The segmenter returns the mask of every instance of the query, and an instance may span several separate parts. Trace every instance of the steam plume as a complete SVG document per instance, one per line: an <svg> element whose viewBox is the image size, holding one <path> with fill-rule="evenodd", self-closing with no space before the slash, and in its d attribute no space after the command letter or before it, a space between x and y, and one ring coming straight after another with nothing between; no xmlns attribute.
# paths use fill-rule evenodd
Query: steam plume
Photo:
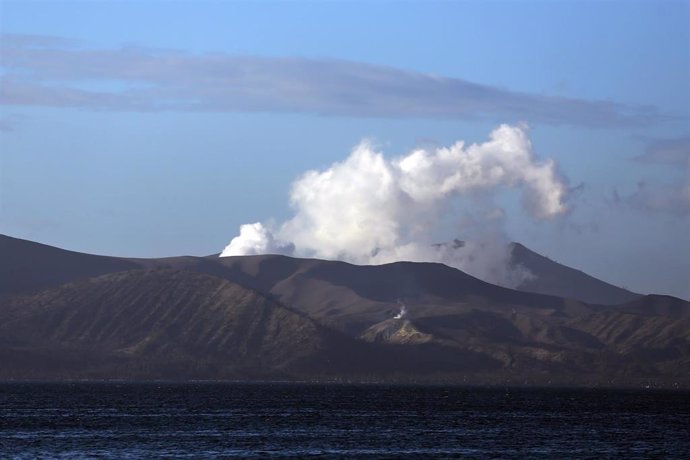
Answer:
<svg viewBox="0 0 690 460"><path fill-rule="evenodd" d="M344 161L332 165L324 171L308 171L293 183L290 199L295 215L274 229L258 223L241 226L240 232L223 251L221 256L273 253L341 260L361 264L378 264L401 260L443 262L491 282L511 286L519 284L530 273L510 267L507 240L502 232L503 210L492 205L491 197L502 186L520 191L524 209L533 219L550 219L566 213L567 186L558 174L553 160L539 161L533 153L526 126L501 125L492 132L487 142L466 146L462 140L447 148L417 149L402 157L387 159L367 141L361 142ZM462 245L432 244L440 232L450 225L454 234L466 240ZM460 204L479 212L461 214L457 209Z"/></svg>

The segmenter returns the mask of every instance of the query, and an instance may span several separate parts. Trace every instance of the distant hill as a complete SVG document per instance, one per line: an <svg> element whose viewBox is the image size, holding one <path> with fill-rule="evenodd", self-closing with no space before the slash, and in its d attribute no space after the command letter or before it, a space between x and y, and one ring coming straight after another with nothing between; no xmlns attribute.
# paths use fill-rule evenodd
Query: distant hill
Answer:
<svg viewBox="0 0 690 460"><path fill-rule="evenodd" d="M68 284L31 295L20 295L0 302L0 331L5 359L0 377L39 378L63 377L174 378L238 378L270 376L274 377L289 373L328 373L333 361L340 363L340 369L351 371L357 367L366 368L362 346L346 336L325 328L306 316L293 311L256 292L218 278L192 272L169 270L132 270L110 274Z"/></svg>
<svg viewBox="0 0 690 460"><path fill-rule="evenodd" d="M583 302L574 298L517 291L489 284L443 264L402 262L376 266L358 266L341 262L270 255L234 257L176 257L160 259L124 259L80 254L8 237L0 237L3 258L0 262L0 379L290 379L406 381L417 382L640 385L650 383L690 387L690 302L667 296L637 296L617 306ZM602 283L564 266L570 283ZM526 267L557 269L526 251L521 261L542 263ZM396 319L404 304L407 313Z"/></svg>
<svg viewBox="0 0 690 460"><path fill-rule="evenodd" d="M138 269L115 273L75 282L32 294L18 295L0 300L0 356L4 362L0 372L1 379L104 379L262 379L319 378L336 379L341 376L361 379L371 376L412 375L416 372L436 372L452 370L480 370L494 368L498 365L493 359L469 352L457 353L432 348L410 351L371 344L329 328L306 316L249 289L216 277L187 271L170 269Z"/></svg>
<svg viewBox="0 0 690 460"><path fill-rule="evenodd" d="M270 291L277 283L297 272L303 272L316 265L327 271L346 266L339 262L322 261L317 259L279 258L272 256L247 256L234 258L202 257L185 256L154 259L121 258L79 253L0 234L0 252L2 259L0 266L0 296L31 291L75 280L129 269L151 267L187 267L204 272L214 273L266 292ZM605 304L618 304L637 299L639 295L599 280L582 272L560 264L536 253L518 243L511 243L512 263L527 267L535 277L518 286L517 290L579 300L590 303ZM413 287L399 285L395 289L405 295ZM236 262L228 263L229 260L243 260L240 265Z"/></svg>
<svg viewBox="0 0 690 460"><path fill-rule="evenodd" d="M581 303L556 297L516 291L489 284L453 268L437 263L422 263L402 262L373 266L359 266L337 261L293 259L285 256L265 255L220 258L220 262L227 271L216 273L229 279L236 279L259 291L268 293L288 305L292 305L311 316L353 334L358 334L371 325L371 320L382 321L392 317L399 311L401 301L409 306L412 314L440 315L457 311L460 307L470 305L510 311L514 308L537 308L555 311L567 308L582 308Z"/></svg>
<svg viewBox="0 0 690 460"><path fill-rule="evenodd" d="M28 292L45 287L56 286L66 282L139 267L137 264L123 259L79 253L4 235L0 235L0 296Z"/></svg>
<svg viewBox="0 0 690 460"><path fill-rule="evenodd" d="M516 288L519 290L582 300L589 303L608 304L619 304L631 301L641 296L640 295L610 284L586 274L581 271L565 266L543 256L518 243L512 243L510 247L511 251L511 263L525 267L535 276L526 280Z"/></svg>
<svg viewBox="0 0 690 460"><path fill-rule="evenodd" d="M662 295L648 295L641 296L634 300L620 306L619 310L628 313L649 316L657 316L683 318L690 318L690 303L681 299L670 296Z"/></svg>

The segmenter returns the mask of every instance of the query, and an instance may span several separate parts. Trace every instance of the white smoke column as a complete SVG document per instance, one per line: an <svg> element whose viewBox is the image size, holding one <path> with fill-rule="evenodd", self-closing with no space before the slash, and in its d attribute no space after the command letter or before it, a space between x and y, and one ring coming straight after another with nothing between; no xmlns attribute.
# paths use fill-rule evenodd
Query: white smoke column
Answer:
<svg viewBox="0 0 690 460"><path fill-rule="evenodd" d="M403 304L400 309L399 313L394 316L394 319L401 319L406 316L407 312L406 306Z"/></svg>
<svg viewBox="0 0 690 460"><path fill-rule="evenodd" d="M378 264L401 260L445 262L490 281L506 285L515 284L509 273L498 273L507 270L508 249L500 231L491 233L490 241L470 242L460 250L451 250L446 246L433 246L432 235L449 218L448 214L457 199L476 203L481 195L483 206L500 187L507 187L521 191L523 207L534 219L549 219L566 213L566 185L557 173L553 160L540 162L533 153L526 126L502 125L492 132L488 142L466 146L462 140L447 148L417 149L401 158L387 159L367 141L360 143L345 161L334 164L324 171L308 171L293 184L290 200L295 212L294 217L281 225L274 234L260 224L242 227L240 235L234 239L220 256L294 251L294 255L343 260L361 264ZM494 207L485 213L484 222L501 222L503 211ZM461 227L457 227L458 233L449 236L449 240L460 235Z"/></svg>
<svg viewBox="0 0 690 460"><path fill-rule="evenodd" d="M221 253L221 257L244 255L277 254L291 255L294 251L294 245L290 243L283 243L276 241L269 229L259 222L251 224L245 224L240 227L240 235L232 239L230 243Z"/></svg>
<svg viewBox="0 0 690 460"><path fill-rule="evenodd" d="M461 248L455 248L447 245L440 246L435 260L460 269L478 278L506 287L516 287L535 277L528 269L520 265L516 266L512 262L512 249L504 235L497 230L493 232L466 240Z"/></svg>
<svg viewBox="0 0 690 460"><path fill-rule="evenodd" d="M481 144L473 144L466 148L463 141L458 142L449 148L441 148L432 152L422 149L417 150L396 162L396 166L401 170L400 187L416 201L422 203L434 203L451 195L491 189L500 185L523 188L523 202L527 210L536 218L549 218L563 213L567 210L564 202L566 186L557 179L553 159L540 164L536 161L525 125L514 127L502 125L491 133L489 142Z"/></svg>

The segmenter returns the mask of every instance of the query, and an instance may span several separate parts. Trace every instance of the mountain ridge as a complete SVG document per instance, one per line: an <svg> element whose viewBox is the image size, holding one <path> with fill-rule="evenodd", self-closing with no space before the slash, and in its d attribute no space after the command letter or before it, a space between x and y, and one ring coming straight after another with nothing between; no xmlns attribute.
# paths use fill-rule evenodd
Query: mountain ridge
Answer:
<svg viewBox="0 0 690 460"><path fill-rule="evenodd" d="M0 329L0 378L57 379L287 379L406 381L486 384L521 381L535 384L626 385L652 381L668 386L679 385L690 388L690 303L670 296L646 295L622 304L604 305L549 295L518 291L492 285L444 264L403 262L374 266L359 266L342 262L271 255L218 258L186 256L157 259L124 259L85 255L1 237L1 244L16 244L1 264ZM405 317L395 319L404 304ZM23 282L17 290L11 283L18 279Z"/></svg>
<svg viewBox="0 0 690 460"><path fill-rule="evenodd" d="M542 255L537 253L517 242L513 242L509 245L511 256L511 265L516 266L521 266L538 276L529 277L516 287L517 289L531 292L574 298L590 303L609 304L620 304L634 300L641 295L598 279L582 271L557 263Z"/></svg>

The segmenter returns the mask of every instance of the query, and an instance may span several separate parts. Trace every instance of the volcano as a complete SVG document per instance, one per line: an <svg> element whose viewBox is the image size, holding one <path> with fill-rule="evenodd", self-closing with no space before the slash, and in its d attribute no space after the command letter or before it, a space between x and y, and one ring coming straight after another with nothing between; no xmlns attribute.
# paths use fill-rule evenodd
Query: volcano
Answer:
<svg viewBox="0 0 690 460"><path fill-rule="evenodd" d="M121 258L83 254L0 235L0 378L56 380L83 379L172 379L369 381L470 383L485 384L643 385L653 381L660 385L690 387L690 302L667 296L634 294L557 263L514 243L512 262L522 264L536 275L519 291L489 284L443 264L402 262L373 266L359 266L342 262L271 255L227 257L176 257L156 259ZM406 315L398 317L404 303Z"/></svg>

